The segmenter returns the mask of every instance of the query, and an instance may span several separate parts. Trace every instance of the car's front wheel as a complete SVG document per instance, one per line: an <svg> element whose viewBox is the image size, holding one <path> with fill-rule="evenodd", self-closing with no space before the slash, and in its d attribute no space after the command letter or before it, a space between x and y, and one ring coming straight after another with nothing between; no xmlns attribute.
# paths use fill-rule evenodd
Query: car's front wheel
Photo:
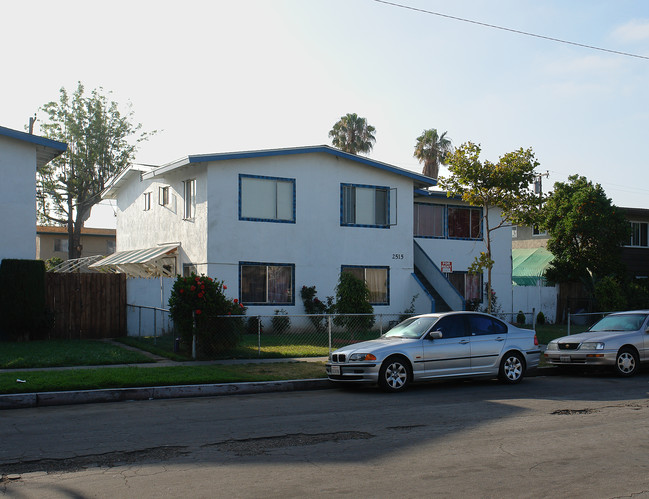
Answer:
<svg viewBox="0 0 649 499"><path fill-rule="evenodd" d="M525 368L524 360L521 354L517 352L508 352L502 359L499 371L499 378L500 380L509 384L514 384L519 382L523 379Z"/></svg>
<svg viewBox="0 0 649 499"><path fill-rule="evenodd" d="M411 377L411 369L409 363L403 357L393 356L385 360L382 365L379 372L379 384L384 391L395 392L404 391L409 384Z"/></svg>
<svg viewBox="0 0 649 499"><path fill-rule="evenodd" d="M621 376L628 377L637 373L639 365L639 360L637 355L631 348L621 348L616 357L615 367L616 373Z"/></svg>

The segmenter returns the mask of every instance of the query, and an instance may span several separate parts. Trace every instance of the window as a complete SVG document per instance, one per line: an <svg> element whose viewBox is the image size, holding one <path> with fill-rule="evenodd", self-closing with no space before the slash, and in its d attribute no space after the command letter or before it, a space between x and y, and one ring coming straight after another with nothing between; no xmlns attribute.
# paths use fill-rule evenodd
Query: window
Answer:
<svg viewBox="0 0 649 499"><path fill-rule="evenodd" d="M414 236L425 237L444 237L444 206L440 205L419 203L414 203Z"/></svg>
<svg viewBox="0 0 649 499"><path fill-rule="evenodd" d="M184 219L189 220L193 220L195 216L196 198L196 179L192 179L183 182L184 192Z"/></svg>
<svg viewBox="0 0 649 499"><path fill-rule="evenodd" d="M239 218L242 220L295 223L295 179L239 175Z"/></svg>
<svg viewBox="0 0 649 499"><path fill-rule="evenodd" d="M505 324L498 320L487 316L479 315L469 315L469 320L471 335L474 336L498 334L502 335L507 333L507 328Z"/></svg>
<svg viewBox="0 0 649 499"><path fill-rule="evenodd" d="M149 211L151 208L151 193L149 192L147 192L143 194L144 200L144 211Z"/></svg>
<svg viewBox="0 0 649 499"><path fill-rule="evenodd" d="M517 238L517 226L515 225L513 226L512 227L512 238L515 239Z"/></svg>
<svg viewBox="0 0 649 499"><path fill-rule="evenodd" d="M342 266L341 272L349 272L356 277L364 281L368 286L370 294L370 303L373 305L389 305L389 267Z"/></svg>
<svg viewBox="0 0 649 499"><path fill-rule="evenodd" d="M170 187L167 186L163 187L159 187L159 203L161 206L165 206L169 204L169 188Z"/></svg>
<svg viewBox="0 0 649 499"><path fill-rule="evenodd" d="M453 207L448 206L448 238L479 239L482 237L482 210L479 208Z"/></svg>
<svg viewBox="0 0 649 499"><path fill-rule="evenodd" d="M115 252L116 246L116 241L114 240L107 240L106 243L106 252L107 254L111 254Z"/></svg>
<svg viewBox="0 0 649 499"><path fill-rule="evenodd" d="M195 265L190 263L184 263L183 266L183 277L189 277L193 274L195 275L197 274L197 270Z"/></svg>
<svg viewBox="0 0 649 499"><path fill-rule="evenodd" d="M252 305L274 305L279 304L294 305L294 274L295 266L291 264L271 264L242 262L240 266L240 301L245 304Z"/></svg>
<svg viewBox="0 0 649 499"><path fill-rule="evenodd" d="M648 224L645 222L630 222L631 226L631 231L630 246L643 247L648 247Z"/></svg>
<svg viewBox="0 0 649 499"><path fill-rule="evenodd" d="M453 272L448 275L449 280L466 301L481 303L483 301L482 288L482 274L470 274L466 272Z"/></svg>
<svg viewBox="0 0 649 499"><path fill-rule="evenodd" d="M442 331L442 338L455 338L467 336L466 331L465 317L462 313L456 315L450 315L439 320L432 329L434 331Z"/></svg>
<svg viewBox="0 0 649 499"><path fill-rule="evenodd" d="M547 235L547 231L546 230L542 230L536 225L533 226L532 235L535 236L543 236Z"/></svg>
<svg viewBox="0 0 649 499"><path fill-rule="evenodd" d="M63 252L67 253L68 251L68 239L66 238L64 239L55 239L54 242L54 251L57 252Z"/></svg>
<svg viewBox="0 0 649 499"><path fill-rule="evenodd" d="M390 215L389 205L390 191L387 187L367 186L345 184L341 184L341 225L389 228Z"/></svg>

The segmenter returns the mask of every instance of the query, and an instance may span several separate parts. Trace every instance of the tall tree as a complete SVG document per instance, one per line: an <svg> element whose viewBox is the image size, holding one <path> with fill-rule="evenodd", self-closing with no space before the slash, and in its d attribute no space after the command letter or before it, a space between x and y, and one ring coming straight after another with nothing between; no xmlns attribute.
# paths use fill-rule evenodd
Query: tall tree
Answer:
<svg viewBox="0 0 649 499"><path fill-rule="evenodd" d="M471 273L481 273L487 268L487 311L492 312L492 269L495 262L492 257L492 232L503 227L509 227L513 224L521 224L532 225L535 221L543 198L534 193L532 184L537 176L535 169L539 164L536 160L532 149L519 149L501 156L496 164L486 160L482 162L479 158L481 150L480 146L467 141L447 157L451 177L440 179L439 185L446 190L448 197L459 196L470 205L482 207L483 236L487 250L476 258L470 269ZM489 215L494 209L499 210L501 219L493 226Z"/></svg>
<svg viewBox="0 0 649 499"><path fill-rule="evenodd" d="M448 156L454 151L450 139L446 137L446 131L439 136L436 128L425 130L418 138L415 146L414 157L424 164L423 175L433 178L437 178L439 174L439 165L442 164L446 165Z"/></svg>
<svg viewBox="0 0 649 499"><path fill-rule="evenodd" d="M375 127L368 124L366 118L360 117L354 113L349 113L339 119L340 120L334 124L332 129L329 133L329 137L332 138L332 145L344 151L352 154L369 153L372 149L375 142Z"/></svg>
<svg viewBox="0 0 649 499"><path fill-rule="evenodd" d="M93 206L98 203L106 181L126 167L132 160L140 142L147 139L152 133L141 132L141 124L133 124L133 113L129 102L126 114L120 114L117 102L109 101L102 88L94 89L88 96L84 92L84 86L79 82L77 88L70 97L65 88L61 88L59 100L46 103L40 110L46 114L48 120L39 126L46 137L68 143L67 151L37 173L37 194L39 218L40 222L66 225L68 230L68 255L71 260L81 256L80 234Z"/></svg>
<svg viewBox="0 0 649 499"><path fill-rule="evenodd" d="M546 277L553 282L580 281L592 292L594 279L612 275L620 275L624 272L621 260L621 245L629 240L630 226L623 213L614 206L599 184L594 184L585 177L574 175L569 177L567 183L555 182L553 191L546 201L541 213L541 226L548 230L550 237L546 246L555 257L546 271Z"/></svg>

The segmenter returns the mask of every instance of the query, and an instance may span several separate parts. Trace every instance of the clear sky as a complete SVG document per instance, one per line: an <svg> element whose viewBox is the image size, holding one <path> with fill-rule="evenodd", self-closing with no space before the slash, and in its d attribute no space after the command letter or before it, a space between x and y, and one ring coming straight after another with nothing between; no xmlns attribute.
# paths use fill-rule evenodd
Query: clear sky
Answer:
<svg viewBox="0 0 649 499"><path fill-rule="evenodd" d="M639 55L646 58L629 57L546 40L368 0L240 0L180 1L116 0L108 2L32 0L5 2L0 6L0 43L3 48L0 84L0 125L21 130L44 103L58 99L61 86L73 91L79 80L90 90L101 85L119 103L131 102L138 122L146 129L160 132L140 148L135 162L159 165L192 154L329 144L328 131L343 114L356 112L376 128L376 144L369 157L411 170L422 171L413 154L416 138L427 127L445 131L456 146L470 140L482 145L484 158L495 162L503 153L532 146L540 163L539 172L550 171L543 190L575 173L601 184L617 206L649 208L649 166L645 155L649 137L649 0L393 0L410 7L568 41ZM114 226L114 221L96 211L87 226Z"/></svg>

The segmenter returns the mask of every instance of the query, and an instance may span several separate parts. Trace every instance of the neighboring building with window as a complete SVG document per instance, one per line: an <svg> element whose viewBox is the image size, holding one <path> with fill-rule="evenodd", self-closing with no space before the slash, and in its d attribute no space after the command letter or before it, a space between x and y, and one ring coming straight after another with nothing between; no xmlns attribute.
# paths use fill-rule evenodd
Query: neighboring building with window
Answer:
<svg viewBox="0 0 649 499"><path fill-rule="evenodd" d="M165 256L176 259L175 268L186 274L197 272L225 281L229 293L249 308L249 313L271 314L278 308L293 313L303 313L299 290L304 286L316 286L321 299L333 294L341 272L350 272L366 281L376 313L398 313L407 308L416 294L416 310L423 313L441 309L441 302L454 309L465 308L465 298L481 299L482 279L467 275L467 268L484 247L481 210L441 195L431 196L426 189L435 185L435 180L414 172L324 146L309 147L190 156L159 167L132 166L111 182L104 196L117 201L117 255L135 250L175 248ZM509 268L510 242L509 233L494 245L507 263L494 274L505 303L512 283ZM149 210L142 210L141 198L146 192L159 197L151 200ZM441 266L451 262L451 272L441 272Z"/></svg>
<svg viewBox="0 0 649 499"><path fill-rule="evenodd" d="M649 209L631 208L621 208L631 226L631 233L628 245L623 246L622 257L630 277L646 279L649 278L649 242L648 238L649 226Z"/></svg>
<svg viewBox="0 0 649 499"><path fill-rule="evenodd" d="M36 259L47 260L53 257L57 257L67 261L68 257L68 234L67 227L57 226L37 226L36 235ZM81 253L81 257L85 257L102 255L106 256L115 252L116 233L115 229L89 228L83 227L81 231L80 243L82 248Z"/></svg>
<svg viewBox="0 0 649 499"><path fill-rule="evenodd" d="M35 252L36 228L37 219L36 208L36 171L65 151L68 145L60 142L0 126L0 170L2 177L0 184L0 208L4 216L1 224L2 232L0 239L0 260L7 258L16 259L33 259Z"/></svg>

